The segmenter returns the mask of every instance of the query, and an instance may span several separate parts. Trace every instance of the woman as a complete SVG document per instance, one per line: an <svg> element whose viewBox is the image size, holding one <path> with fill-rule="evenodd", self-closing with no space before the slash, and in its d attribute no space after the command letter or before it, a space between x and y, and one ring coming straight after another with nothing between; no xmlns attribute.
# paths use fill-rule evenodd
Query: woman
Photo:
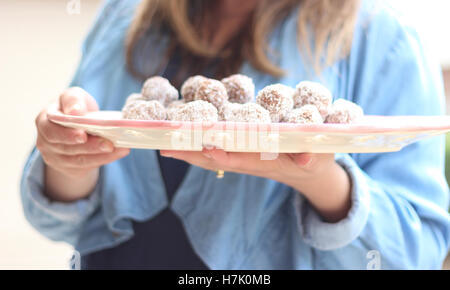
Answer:
<svg viewBox="0 0 450 290"><path fill-rule="evenodd" d="M78 130L65 128L48 122L45 108L36 119L38 133L37 144L24 170L21 192L26 216L32 225L49 238L69 242L81 253L83 268L216 269L363 269L373 267L388 269L440 268L450 242L449 195L443 172L444 143L442 138L435 138L413 144L396 153L374 154L282 154L275 160L260 160L259 154L227 153L215 148L194 152L115 149L110 142ZM190 75L201 74L219 79L233 73L240 72L253 78L257 90L276 82L292 86L305 79L318 80L330 88L335 97L345 98L361 105L367 114L390 115L434 115L443 113L443 90L439 68L427 59L415 30L403 22L386 5L371 1L300 0L268 1L145 0L138 5L132 1L108 0L84 43L82 60L70 88L60 95L59 104L63 113L78 115L97 110L119 110L128 94L139 91L145 76L162 75L178 86ZM227 171L223 179L216 179L216 168ZM373 252L380 263L371 262Z"/></svg>

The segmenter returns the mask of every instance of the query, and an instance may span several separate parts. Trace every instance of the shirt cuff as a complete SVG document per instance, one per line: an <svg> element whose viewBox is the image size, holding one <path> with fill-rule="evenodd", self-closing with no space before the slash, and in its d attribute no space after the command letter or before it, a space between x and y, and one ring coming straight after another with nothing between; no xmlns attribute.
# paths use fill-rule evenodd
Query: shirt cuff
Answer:
<svg viewBox="0 0 450 290"><path fill-rule="evenodd" d="M96 210L100 203L100 186L98 182L92 193L87 198L68 203L58 202L52 201L45 196L44 191L44 179L45 165L41 155L38 150L34 150L29 159L25 172L24 181L25 197L28 198L31 205L51 216L63 221L78 222L87 218Z"/></svg>
<svg viewBox="0 0 450 290"><path fill-rule="evenodd" d="M294 202L295 210L299 228L304 241L311 246L320 250L332 250L346 246L356 239L360 234L364 228L368 220L370 205L370 192L369 187L366 181L366 176L352 158L347 154L336 154L336 162L342 166L348 174L351 180L351 198L352 204L347 217L336 223L326 223L315 210L301 194L297 191Z"/></svg>

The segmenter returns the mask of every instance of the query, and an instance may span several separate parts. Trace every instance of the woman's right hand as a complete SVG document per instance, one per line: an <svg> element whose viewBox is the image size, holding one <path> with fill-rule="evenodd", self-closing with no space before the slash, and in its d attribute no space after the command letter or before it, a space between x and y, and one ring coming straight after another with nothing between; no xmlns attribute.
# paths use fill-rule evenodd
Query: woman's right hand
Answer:
<svg viewBox="0 0 450 290"><path fill-rule="evenodd" d="M112 142L100 137L89 135L83 130L64 127L47 120L47 108L40 112L36 120L36 125L38 134L36 144L37 149L39 150L46 165L46 193L50 198L61 201L73 201L87 196L93 189L97 182L99 169L103 165L107 164L124 157L129 154L129 149L121 148L115 148ZM61 94L59 98L59 108L64 114L75 115L82 115L92 111L98 111L98 106L94 98L81 88L75 87L68 89Z"/></svg>

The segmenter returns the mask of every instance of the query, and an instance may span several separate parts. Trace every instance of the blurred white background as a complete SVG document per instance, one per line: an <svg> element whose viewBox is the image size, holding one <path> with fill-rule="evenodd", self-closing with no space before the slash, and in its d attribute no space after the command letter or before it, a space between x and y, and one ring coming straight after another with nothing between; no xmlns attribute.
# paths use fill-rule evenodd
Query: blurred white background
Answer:
<svg viewBox="0 0 450 290"><path fill-rule="evenodd" d="M0 0L0 86L3 100L0 109L0 130L2 137L0 156L1 163L0 172L0 269L22 268L33 269L67 269L72 249L66 245L49 241L34 230L24 219L19 197L19 183L22 168L35 139L34 119L38 112L67 86L78 61L81 42L100 4L100 0L81 0L81 14L67 14L66 6L69 1L63 0L45 0L41 1L29 0ZM405 11L421 27L427 40L427 44L445 67L450 67L450 37L447 32L450 27L450 0L430 0L426 1L414 0L391 0L392 4Z"/></svg>
<svg viewBox="0 0 450 290"><path fill-rule="evenodd" d="M72 252L70 247L64 244L51 242L34 230L24 219L19 197L19 183L22 168L35 139L34 119L38 112L67 86L76 67L80 54L80 44L94 16L101 0L81 0L81 14L69 15L66 10L67 0L46 0L42 1L30 0L0 0L0 34L1 38L0 51L0 87L2 91L2 104L0 108L2 140L0 154L1 165L0 171L0 268L28 268L39 269L46 268L67 269Z"/></svg>
<svg viewBox="0 0 450 290"><path fill-rule="evenodd" d="M429 0L425 1L419 0L386 0L392 3L392 6L402 12L407 18L409 22L413 23L421 32L424 39L433 53L443 66L447 68L450 67L450 38L447 30L450 28L450 19L449 15L450 9L450 1L446 0Z"/></svg>

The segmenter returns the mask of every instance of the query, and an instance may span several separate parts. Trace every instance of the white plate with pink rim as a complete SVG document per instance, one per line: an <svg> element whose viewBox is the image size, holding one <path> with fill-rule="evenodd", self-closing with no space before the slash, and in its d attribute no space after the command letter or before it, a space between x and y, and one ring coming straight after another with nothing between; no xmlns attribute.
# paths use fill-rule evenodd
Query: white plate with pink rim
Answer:
<svg viewBox="0 0 450 290"><path fill-rule="evenodd" d="M399 151L405 146L420 140L445 133L450 131L450 116L365 116L356 124L322 124L312 125L285 123L259 124L253 123L219 122L214 123L163 121L131 120L123 119L120 111L101 111L89 113L84 116L75 116L65 115L55 108L48 111L48 118L53 122L67 127L83 129L90 134L103 137L110 140L118 147L149 149L201 151L204 147L213 146L229 152L251 152L296 153L306 152L317 153L370 153Z"/></svg>

